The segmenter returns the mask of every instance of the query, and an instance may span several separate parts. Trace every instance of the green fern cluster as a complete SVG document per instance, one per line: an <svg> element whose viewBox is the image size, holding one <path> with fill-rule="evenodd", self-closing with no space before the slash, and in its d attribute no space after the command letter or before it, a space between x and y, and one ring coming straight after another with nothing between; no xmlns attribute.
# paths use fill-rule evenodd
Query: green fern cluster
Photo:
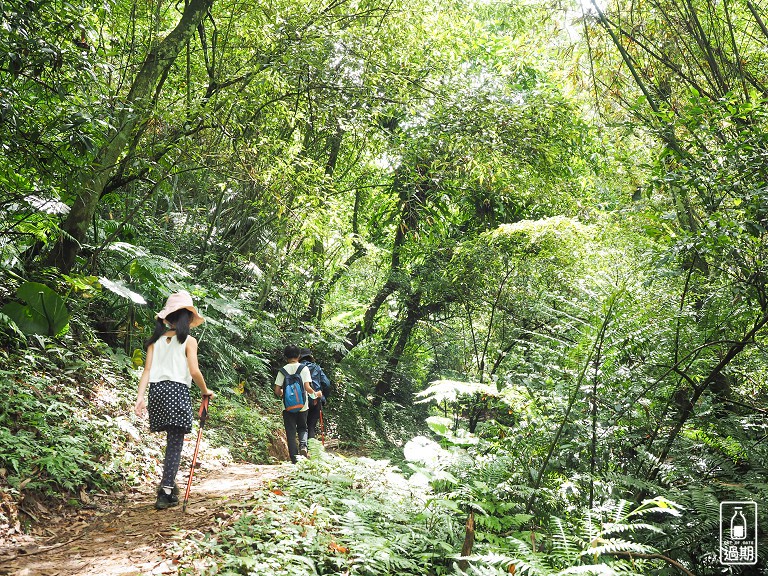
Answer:
<svg viewBox="0 0 768 576"><path fill-rule="evenodd" d="M430 500L423 486L412 483L386 461L344 458L326 453L317 441L310 441L310 459L297 466L294 473L255 495L254 507L244 513L238 513L215 537L178 544L183 560L181 574L198 574L204 558L216 558L216 565L207 567L206 574L270 574L292 576L315 574L404 575L444 574L450 572L450 556L455 554L461 545L448 506L438 500Z"/></svg>
<svg viewBox="0 0 768 576"><path fill-rule="evenodd" d="M662 498L650 499L634 508L625 500L608 502L597 508L585 511L571 522L552 516L546 524L523 531L514 531L506 537L503 544L497 540L492 547L479 544L476 553L469 557L470 565L462 574L480 575L523 574L534 576L558 576L568 574L623 574L641 576L649 574L662 574L666 560L654 547L637 541L643 533L661 533L655 524L644 521L644 517L655 514L679 515L679 506Z"/></svg>
<svg viewBox="0 0 768 576"><path fill-rule="evenodd" d="M4 470L0 489L9 488L14 497L22 498L24 493L35 492L63 499L72 498L72 503L76 503L81 490L114 488L138 474L141 464L135 466L128 462L122 452L126 448L128 420L119 416L121 412L127 413L132 392L120 386L120 366L99 355L102 351L98 345L75 347L66 346L53 339L38 337L23 351L0 350L0 467Z"/></svg>

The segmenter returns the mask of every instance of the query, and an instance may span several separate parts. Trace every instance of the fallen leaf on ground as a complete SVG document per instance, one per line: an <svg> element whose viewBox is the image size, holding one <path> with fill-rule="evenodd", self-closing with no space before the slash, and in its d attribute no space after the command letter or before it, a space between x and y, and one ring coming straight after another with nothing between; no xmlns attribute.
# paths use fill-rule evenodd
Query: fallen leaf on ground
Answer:
<svg viewBox="0 0 768 576"><path fill-rule="evenodd" d="M344 554L348 553L349 549L347 547L341 546L337 544L333 541L332 540L329 544L329 548L333 551L338 552Z"/></svg>

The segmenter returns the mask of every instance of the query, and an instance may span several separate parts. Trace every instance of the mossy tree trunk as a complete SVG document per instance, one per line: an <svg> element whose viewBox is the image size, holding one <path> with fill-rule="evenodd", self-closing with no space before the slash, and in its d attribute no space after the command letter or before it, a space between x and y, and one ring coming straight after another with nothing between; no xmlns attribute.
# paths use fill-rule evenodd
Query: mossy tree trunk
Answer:
<svg viewBox="0 0 768 576"><path fill-rule="evenodd" d="M117 116L114 133L98 151L87 169L82 175L76 198L62 227L63 234L49 255L49 262L64 272L70 271L74 265L76 257L86 236L87 229L96 212L100 198L117 169L119 162L126 152L137 140L153 108L153 104L173 63L196 31L198 26L212 6L214 0L189 0L176 27L161 41L152 48L136 76Z"/></svg>

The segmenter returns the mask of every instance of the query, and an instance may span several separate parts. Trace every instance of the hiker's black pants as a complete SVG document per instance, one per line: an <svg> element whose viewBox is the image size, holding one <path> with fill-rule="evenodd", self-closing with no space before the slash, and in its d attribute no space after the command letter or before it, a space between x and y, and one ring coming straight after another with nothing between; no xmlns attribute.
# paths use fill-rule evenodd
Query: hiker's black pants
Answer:
<svg viewBox="0 0 768 576"><path fill-rule="evenodd" d="M318 422L320 418L321 405L321 401L317 399L317 402L313 407L312 403L316 400L309 399L310 406L307 415L307 420L308 438L315 438L317 435L316 427Z"/></svg>
<svg viewBox="0 0 768 576"><path fill-rule="evenodd" d="M308 435L307 424L307 419L308 411L296 412L294 413L283 410L283 417L289 453L292 462L297 462L297 457L299 453L299 447L306 447ZM297 442L297 435L298 437L298 445Z"/></svg>
<svg viewBox="0 0 768 576"><path fill-rule="evenodd" d="M175 479L179 469L185 433L184 429L176 428L169 428L167 431L167 439L161 486L168 487L174 487Z"/></svg>

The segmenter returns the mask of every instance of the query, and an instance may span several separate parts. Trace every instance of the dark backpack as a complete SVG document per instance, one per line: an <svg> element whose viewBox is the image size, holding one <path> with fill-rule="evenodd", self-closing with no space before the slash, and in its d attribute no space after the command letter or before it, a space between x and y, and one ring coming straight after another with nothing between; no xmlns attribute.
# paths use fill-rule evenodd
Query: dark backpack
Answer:
<svg viewBox="0 0 768 576"><path fill-rule="evenodd" d="M323 397L323 403L331 394L331 387L330 380L319 365L313 362L303 362L301 366L305 366L309 369L312 380L312 388L316 391L322 391Z"/></svg>
<svg viewBox="0 0 768 576"><path fill-rule="evenodd" d="M300 366L295 374L290 374L283 368L279 368L284 377L283 388L283 403L286 411L294 413L301 411L306 403L306 392L301 375L302 368Z"/></svg>

